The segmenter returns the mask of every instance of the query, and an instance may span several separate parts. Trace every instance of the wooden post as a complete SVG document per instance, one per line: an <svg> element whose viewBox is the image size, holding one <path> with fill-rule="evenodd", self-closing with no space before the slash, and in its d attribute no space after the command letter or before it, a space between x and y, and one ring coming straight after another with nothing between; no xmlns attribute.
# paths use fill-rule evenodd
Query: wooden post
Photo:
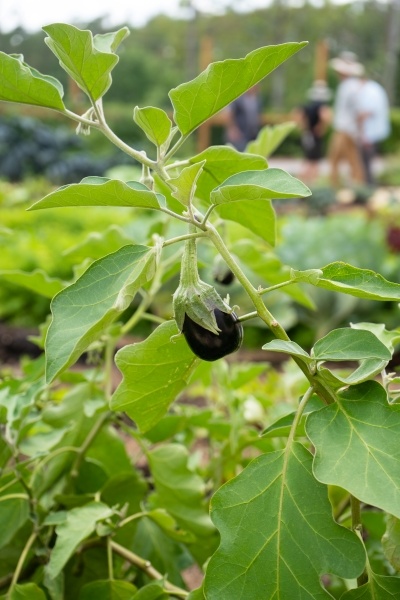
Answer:
<svg viewBox="0 0 400 600"><path fill-rule="evenodd" d="M210 35L206 35L201 38L200 45L200 57L199 62L201 71L205 70L212 61L213 49L213 41ZM199 126L197 133L197 151L201 152L211 145L211 124L209 120Z"/></svg>
<svg viewBox="0 0 400 600"><path fill-rule="evenodd" d="M314 80L318 80L327 81L328 50L328 45L326 40L320 40L317 44L316 49L314 71Z"/></svg>

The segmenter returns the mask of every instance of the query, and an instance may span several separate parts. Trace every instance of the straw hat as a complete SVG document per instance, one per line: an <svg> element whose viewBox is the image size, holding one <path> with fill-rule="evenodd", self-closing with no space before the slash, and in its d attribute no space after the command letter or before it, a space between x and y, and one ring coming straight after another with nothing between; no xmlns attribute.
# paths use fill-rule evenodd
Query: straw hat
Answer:
<svg viewBox="0 0 400 600"><path fill-rule="evenodd" d="M308 91L307 94L307 98L313 101L328 102L332 97L332 93L330 89L327 85L325 81L321 80L316 80Z"/></svg>
<svg viewBox="0 0 400 600"><path fill-rule="evenodd" d="M344 51L338 57L331 59L329 63L332 68L338 73L346 76L355 77L361 77L364 73L364 66L357 60L357 56L354 52Z"/></svg>

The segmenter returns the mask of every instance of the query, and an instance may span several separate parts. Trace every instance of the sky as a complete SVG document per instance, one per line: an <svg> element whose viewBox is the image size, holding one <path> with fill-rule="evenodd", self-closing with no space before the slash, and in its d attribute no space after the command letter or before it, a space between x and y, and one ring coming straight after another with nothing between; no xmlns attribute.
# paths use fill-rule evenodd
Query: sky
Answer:
<svg viewBox="0 0 400 600"><path fill-rule="evenodd" d="M0 31L5 33L20 26L29 31L39 31L42 26L57 22L69 23L84 22L89 22L99 17L107 16L107 26L126 24L136 27L142 26L152 17L161 13L174 17L188 15L188 11L180 6L181 0L62 0L0 0ZM192 4L200 11L218 14L225 6L235 6L238 10L242 9L249 10L268 6L270 0L191 0Z"/></svg>

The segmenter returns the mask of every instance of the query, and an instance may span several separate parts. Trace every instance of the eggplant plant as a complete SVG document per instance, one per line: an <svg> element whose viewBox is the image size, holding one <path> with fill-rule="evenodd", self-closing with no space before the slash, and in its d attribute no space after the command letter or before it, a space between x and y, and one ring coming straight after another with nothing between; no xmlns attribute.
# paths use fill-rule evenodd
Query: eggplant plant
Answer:
<svg viewBox="0 0 400 600"><path fill-rule="evenodd" d="M104 97L111 84L119 46L130 32L125 28L102 36L60 23L44 26L46 44L88 99L87 111L80 115L67 108L60 82L28 65L23 56L1 54L0 100L48 108L76 122L78 133L100 132L142 169L136 180L92 176L54 190L29 208L86 211L101 206L110 213L125 209L127 222L139 222L132 240L118 227L91 251L72 282L50 280L45 272L19 273L15 281L51 298L51 316L36 342L45 348L41 358L24 364L20 377L4 371L0 385L1 444L0 449L0 588L8 600L119 599L259 600L400 599L400 445L400 406L396 389L399 380L389 369L400 331L386 329L383 323L356 323L331 331L307 349L292 341L272 309L275 293L287 294L292 300L310 307L309 286L373 301L399 303L400 285L373 271L337 261L316 269L294 270L281 263L273 251L276 240L276 214L272 203L308 197L311 190L284 170L268 167L267 157L274 144L274 130L264 130L243 154L228 146L213 147L187 158L184 143L200 126L302 49L306 43L285 43L256 49L243 58L212 63L194 79L170 90L171 111L135 106L132 125L140 128L155 148L151 156L126 144L108 127ZM236 363L249 319L262 323L265 333L265 365ZM220 261L230 274L231 297L223 298L213 282L202 281L203 267ZM291 379L269 368L267 358L277 353L293 362ZM126 344L126 336L143 321L151 322L154 330L142 341ZM159 315L157 306L171 282L176 284L167 320ZM84 354L88 360L87 369L74 368ZM196 585L187 578L189 567L197 573ZM208 406L196 407L199 389ZM247 305L234 305L239 289ZM115 386L114 360L121 376Z"/></svg>

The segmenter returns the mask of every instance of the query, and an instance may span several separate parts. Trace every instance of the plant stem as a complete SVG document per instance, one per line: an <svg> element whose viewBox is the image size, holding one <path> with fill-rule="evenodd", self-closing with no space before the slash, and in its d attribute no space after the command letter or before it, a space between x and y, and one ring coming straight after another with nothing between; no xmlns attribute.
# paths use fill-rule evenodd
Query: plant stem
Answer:
<svg viewBox="0 0 400 600"><path fill-rule="evenodd" d="M305 393L301 401L300 402L293 421L289 434L286 448L290 447L294 440L295 434L300 421L301 417L308 402L313 394L315 390L311 385Z"/></svg>
<svg viewBox="0 0 400 600"><path fill-rule="evenodd" d="M149 513L145 512L139 512L124 519L119 523L118 527L121 528L133 521L143 517L147 515Z"/></svg>
<svg viewBox="0 0 400 600"><path fill-rule="evenodd" d="M261 296L262 295L289 285L296 283L294 280L288 280L274 285L267 288L259 289L258 292Z"/></svg>
<svg viewBox="0 0 400 600"><path fill-rule="evenodd" d="M196 232L194 233L190 233L175 237L164 241L162 245L164 247L183 241L194 238L194 239L202 237L207 237L207 234L203 232Z"/></svg>
<svg viewBox="0 0 400 600"><path fill-rule="evenodd" d="M207 227L208 235L218 251L245 290L252 301L257 311L258 315L270 329L277 339L291 341L286 332L266 307L259 293L250 282L247 277L231 255L223 240L216 229L208 222ZM310 370L307 363L299 357L291 355L293 359L313 386L315 390L328 405L335 401L335 396L331 389L325 385L323 381L318 380Z"/></svg>
<svg viewBox="0 0 400 600"><path fill-rule="evenodd" d="M102 413L90 431L81 447L78 450L77 456L71 468L70 475L71 480L76 479L79 473L79 470L84 459L86 453L92 443L100 431L105 422L109 419L111 415L111 411L107 411Z"/></svg>
<svg viewBox="0 0 400 600"><path fill-rule="evenodd" d="M108 573L110 581L114 580L113 558L111 542L111 538L109 535L107 538L107 553Z"/></svg>
<svg viewBox="0 0 400 600"><path fill-rule="evenodd" d="M189 593L185 590L176 586L164 579L163 575L153 567L150 561L146 560L112 540L110 543L112 550L118 554L123 558L143 571L149 578L156 580L163 580L164 582L165 590L170 594L182 598L188 597Z"/></svg>
<svg viewBox="0 0 400 600"><path fill-rule="evenodd" d="M1 502L14 499L21 499L30 500L30 496L28 494L20 493L15 493L6 495L0 497L0 502Z"/></svg>
<svg viewBox="0 0 400 600"><path fill-rule="evenodd" d="M352 522L352 527L353 531L357 534L363 544L363 529L361 515L361 504L359 500L352 495L350 497L351 510ZM363 573L357 578L357 582L358 588L365 584L368 580L368 576L367 569L364 569Z"/></svg>
<svg viewBox="0 0 400 600"><path fill-rule="evenodd" d="M33 531L26 543L24 548L19 558L10 586L8 595L10 596L13 588L17 583L27 556L29 552L37 537L37 533Z"/></svg>

